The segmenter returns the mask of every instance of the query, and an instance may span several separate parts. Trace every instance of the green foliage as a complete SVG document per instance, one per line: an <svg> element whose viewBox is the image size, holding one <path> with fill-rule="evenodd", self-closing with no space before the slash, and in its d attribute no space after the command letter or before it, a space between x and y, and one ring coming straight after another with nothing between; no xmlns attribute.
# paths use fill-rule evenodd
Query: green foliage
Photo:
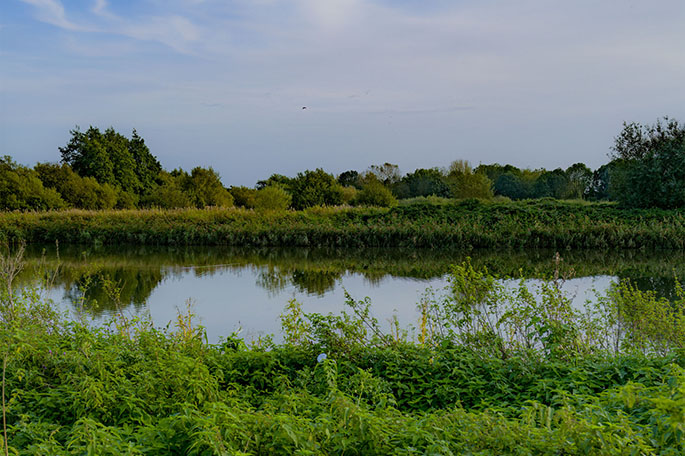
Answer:
<svg viewBox="0 0 685 456"><path fill-rule="evenodd" d="M273 211L283 211L289 208L292 199L289 193L280 186L267 186L257 191L254 196L254 208L258 210Z"/></svg>
<svg viewBox="0 0 685 456"><path fill-rule="evenodd" d="M78 127L70 131L72 137L67 145L59 148L63 163L67 164L79 175L83 177L93 177L101 184L108 184L114 187L118 187L128 194L135 195L145 195L151 191L162 167L157 160L150 152L143 140L134 129L131 141L110 127L103 133L97 128L92 126L83 133ZM123 197L125 204L128 197Z"/></svg>
<svg viewBox="0 0 685 456"><path fill-rule="evenodd" d="M229 207L233 205L233 197L223 186L221 182L220 177L211 167L207 168L195 167L190 174L180 171L179 175L181 187L189 197L196 207L200 208L210 206L225 207Z"/></svg>
<svg viewBox="0 0 685 456"><path fill-rule="evenodd" d="M469 163L463 160L455 160L450 166L447 178L450 189L451 196L458 199L471 198L480 198L489 199L493 197L493 183L485 173L474 172Z"/></svg>
<svg viewBox="0 0 685 456"><path fill-rule="evenodd" d="M623 204L630 207L653 207L672 208L685 207L685 126L679 125L677 121L665 119L666 126L659 121L654 126L644 126L633 123L624 125L624 129L616 139L614 147L615 155L611 175L610 193Z"/></svg>
<svg viewBox="0 0 685 456"><path fill-rule="evenodd" d="M160 183L151 190L149 194L142 198L141 205L145 207L157 207L166 209L192 207L193 205L190 196L183 191L182 185L182 181L185 174L181 175L175 175L162 171L159 176Z"/></svg>
<svg viewBox="0 0 685 456"><path fill-rule="evenodd" d="M443 311L448 320L430 318L438 302L425 305L426 338L415 344L396 330L387 336L373 317L369 300L356 301L347 295L349 314L323 315L304 313L296 301L289 302L282 317L286 341L283 345L249 348L232 334L223 344L207 345L201 328L193 326L191 314L179 314L175 330L158 330L145 321L136 322L117 317L102 328L62 319L35 289L0 288L0 355L3 359L4 406L9 454L132 454L354 454L363 455L410 454L536 454L547 455L682 454L685 449L685 358L677 336L666 346L658 335L674 325L659 323L641 340L634 335L645 334L638 320L626 321L618 353L595 344L608 332L598 326L593 339L584 338L596 317L580 318L570 312L553 279L542 284L543 293L550 293L538 303L520 288L507 298L494 276L467 263L454 267ZM607 301L627 305L638 299L641 312L658 303L625 287ZM7 273L21 263L20 252L0 256L0 272ZM662 351L632 349L655 338ZM649 322L670 315L657 309ZM496 311L512 299L510 311Z"/></svg>
<svg viewBox="0 0 685 456"><path fill-rule="evenodd" d="M438 169L434 168L432 169L418 169L413 172L408 174L393 186L396 195L400 198L410 198L424 196L450 197L450 189L446 181L445 175Z"/></svg>
<svg viewBox="0 0 685 456"><path fill-rule="evenodd" d="M361 190L357 192L352 202L356 205L368 206L389 207L395 206L397 204L397 200L389 189L374 177L374 178L365 179L366 182L363 185Z"/></svg>
<svg viewBox="0 0 685 456"><path fill-rule="evenodd" d="M257 190L243 186L232 186L228 189L232 196L236 207L242 207L250 209L255 207L255 197Z"/></svg>
<svg viewBox="0 0 685 456"><path fill-rule="evenodd" d="M292 197L292 207L297 210L315 206L334 206L342 203L342 187L337 182L333 176L319 168L313 171L308 170L299 174L287 184L287 188Z"/></svg>
<svg viewBox="0 0 685 456"><path fill-rule="evenodd" d="M64 207L65 203L57 192L51 188L45 188L36 173L32 170L21 166L17 164L8 156L0 157L0 210L39 210L56 209Z"/></svg>
<svg viewBox="0 0 685 456"><path fill-rule="evenodd" d="M627 209L604 203L564 202L549 200L532 200L520 202L467 200L459 202L427 198L389 208L321 208L306 211L256 212L226 209L157 211L153 210L88 212L74 211L53 214L41 213L0 213L0 240L25 240L29 242L104 244L214 245L367 247L398 247L519 248L524 247L564 249L571 248L660 248L685 249L685 215L679 210Z"/></svg>
<svg viewBox="0 0 685 456"><path fill-rule="evenodd" d="M75 173L66 163L61 165L48 163L40 163L33 167L45 187L55 189L70 207L86 209L112 209L117 203L118 197L123 195L117 192L113 187L108 184L101 184L91 177L82 177Z"/></svg>

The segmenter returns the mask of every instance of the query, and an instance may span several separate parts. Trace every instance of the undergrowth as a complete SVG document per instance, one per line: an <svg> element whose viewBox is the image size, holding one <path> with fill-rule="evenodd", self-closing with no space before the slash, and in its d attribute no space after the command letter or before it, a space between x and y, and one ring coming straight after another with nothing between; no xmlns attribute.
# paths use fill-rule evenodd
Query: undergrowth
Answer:
<svg viewBox="0 0 685 456"><path fill-rule="evenodd" d="M523 286L505 286L501 279L466 262L453 268L446 293L429 295L418 305L422 315L415 328L400 328L395 324L388 332L373 318L371 302L347 297L347 310L337 315L307 314L296 300L289 302L282 316L284 343L276 344L267 340L249 344L235 335L210 345L191 313L182 313L174 326L165 330L116 312L109 325L94 327L86 319L74 321L56 313L39 288L13 289L7 272L0 286L0 346L3 363L3 447L7 454L36 455L169 455L347 454L352 455L471 454L475 455L682 454L685 450L685 350L682 288L672 303L620 283L596 305L579 311L560 290L564 274L553 274L535 294ZM22 268L20 255L4 255L4 272Z"/></svg>

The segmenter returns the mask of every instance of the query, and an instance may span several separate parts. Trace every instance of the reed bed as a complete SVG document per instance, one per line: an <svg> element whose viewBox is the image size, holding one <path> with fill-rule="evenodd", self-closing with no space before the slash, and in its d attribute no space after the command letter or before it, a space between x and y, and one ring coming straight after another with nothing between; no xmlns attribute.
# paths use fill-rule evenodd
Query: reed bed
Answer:
<svg viewBox="0 0 685 456"><path fill-rule="evenodd" d="M540 248L563 249L572 248L599 249L618 248L627 249L646 248L685 249L685 212L681 210L638 209L623 209L613 204L536 200L517 202L482 202L475 199L444 204L420 203L388 209L376 208L315 208L303 211L262 212L240 209L218 209L92 211L76 210L52 212L7 212L0 214L0 241L53 242L80 244L195 245L370 247L455 248Z"/></svg>

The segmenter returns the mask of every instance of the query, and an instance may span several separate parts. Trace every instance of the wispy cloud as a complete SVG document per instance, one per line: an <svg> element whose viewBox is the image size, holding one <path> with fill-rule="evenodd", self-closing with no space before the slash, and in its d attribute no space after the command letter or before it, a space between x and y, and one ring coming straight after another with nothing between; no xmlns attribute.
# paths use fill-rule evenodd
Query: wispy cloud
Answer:
<svg viewBox="0 0 685 456"><path fill-rule="evenodd" d="M85 28L72 22L67 19L64 7L59 0L20 0L23 2L31 5L36 8L37 18L42 21L61 28L74 31L84 30Z"/></svg>

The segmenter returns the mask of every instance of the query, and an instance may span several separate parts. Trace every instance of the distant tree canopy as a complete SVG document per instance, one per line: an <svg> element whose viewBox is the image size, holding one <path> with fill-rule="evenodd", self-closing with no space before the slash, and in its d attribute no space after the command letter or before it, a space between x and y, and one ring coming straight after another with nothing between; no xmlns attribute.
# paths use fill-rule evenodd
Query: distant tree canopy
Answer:
<svg viewBox="0 0 685 456"><path fill-rule="evenodd" d="M456 160L450 164L447 176L447 182L450 189L450 195L455 198L461 199L470 198L483 198L488 199L493 197L493 181L484 173L474 171L468 161L462 160Z"/></svg>
<svg viewBox="0 0 685 456"><path fill-rule="evenodd" d="M651 207L672 208L685 207L685 125L681 125L676 121L665 118L663 123L659 121L651 126L643 126L636 123L624 124L623 130L615 139L613 159L611 163L608 190L609 196L630 207Z"/></svg>
<svg viewBox="0 0 685 456"><path fill-rule="evenodd" d="M39 163L32 169L17 164L8 156L0 158L0 210L34 210L70 208L99 209L144 207L174 208L236 205L244 208L262 210L303 209L314 206L356 205L393 206L400 199L432 197L460 199L502 196L517 200L531 198L583 199L617 201L626 207L649 207L676 208L685 207L685 125L664 117L651 126L625 122L612 147L611 161L593 172L584 163L576 163L565 169L522 169L509 164L481 164L474 170L466 160L456 160L447 168L419 168L402 176L397 164L372 165L364 172L348 170L335 177L319 168L298 173L295 178L273 173L268 179L258 181L254 188L239 186L224 187L218 173L211 167L195 167L190 172L180 169L166 172L134 128L130 139L110 128L103 131L91 126L83 132L77 127L70 131L71 137L65 146L59 148L62 164Z"/></svg>
<svg viewBox="0 0 685 456"><path fill-rule="evenodd" d="M18 210L37 209L42 210L62 208L66 206L58 192L50 188L45 188L38 175L35 171L17 164L8 156L0 157L0 210Z"/></svg>
<svg viewBox="0 0 685 456"><path fill-rule="evenodd" d="M313 171L308 170L303 173L298 173L296 177L290 180L286 187L292 198L292 208L299 210L314 206L321 206L325 205L329 206L340 205L343 200L343 193L342 188L333 176L319 168Z"/></svg>
<svg viewBox="0 0 685 456"><path fill-rule="evenodd" d="M103 133L97 128L91 126L83 133L78 127L70 131L72 137L67 145L59 148L62 158L62 162L68 164L80 177L92 177L102 184L108 184L125 192L137 197L148 194L152 190L161 169L161 165L151 153L140 136L134 130L131 140L116 132L113 128L109 128Z"/></svg>
<svg viewBox="0 0 685 456"><path fill-rule="evenodd" d="M108 184L100 184L97 180L92 177L82 177L75 173L67 164L39 163L34 168L43 185L58 192L69 207L88 209L110 209L116 206L117 202L117 192L114 187Z"/></svg>
<svg viewBox="0 0 685 456"><path fill-rule="evenodd" d="M394 185L395 193L399 199L430 196L446 197L450 197L450 189L446 182L445 175L436 167L431 169L418 169L413 172L406 175Z"/></svg>

